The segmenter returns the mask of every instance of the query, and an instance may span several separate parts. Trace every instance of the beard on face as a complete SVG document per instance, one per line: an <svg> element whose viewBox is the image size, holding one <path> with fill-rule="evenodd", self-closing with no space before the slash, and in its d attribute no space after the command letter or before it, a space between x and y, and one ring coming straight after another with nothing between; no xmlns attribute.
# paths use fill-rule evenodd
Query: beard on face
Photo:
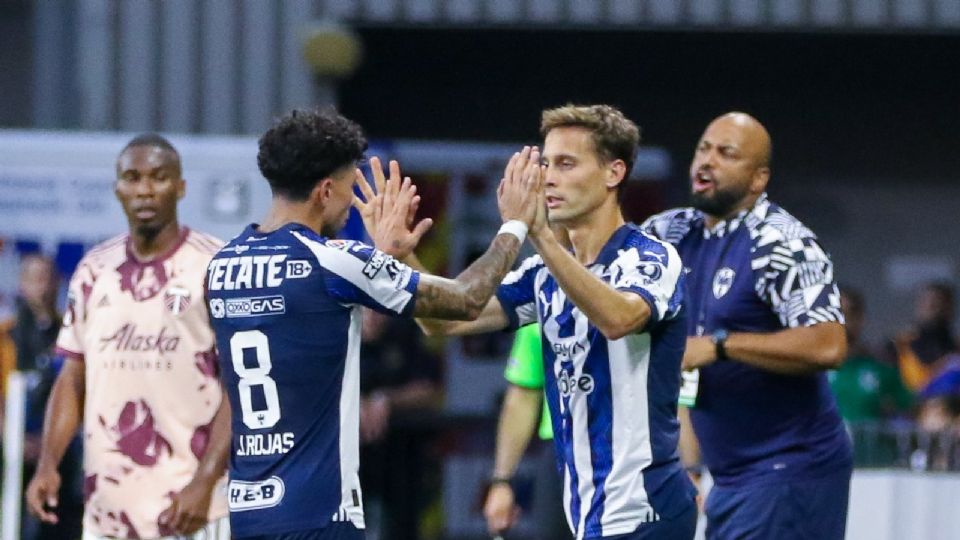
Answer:
<svg viewBox="0 0 960 540"><path fill-rule="evenodd" d="M715 188L713 195L702 193L692 192L690 198L691 204L694 208L714 217L721 218L730 214L743 199L746 194L746 190L738 190L731 188L724 190Z"/></svg>
<svg viewBox="0 0 960 540"><path fill-rule="evenodd" d="M150 241L157 237L163 226L152 223L147 224L138 224L135 228L136 235L148 241Z"/></svg>

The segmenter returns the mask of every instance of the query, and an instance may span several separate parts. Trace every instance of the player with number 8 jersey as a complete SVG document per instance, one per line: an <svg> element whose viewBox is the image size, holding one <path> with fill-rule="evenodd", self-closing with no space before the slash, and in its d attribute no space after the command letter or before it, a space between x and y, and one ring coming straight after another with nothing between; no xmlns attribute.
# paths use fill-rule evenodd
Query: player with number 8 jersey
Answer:
<svg viewBox="0 0 960 540"><path fill-rule="evenodd" d="M390 163L390 178L386 181L377 158L370 159L379 192L375 196L356 166L367 145L359 126L332 110L295 111L279 120L259 141L258 167L270 184L274 201L262 223L249 226L215 255L207 268L206 297L218 347L222 376L232 411L230 478L227 495L234 538L265 540L352 540L364 537L363 499L359 479L359 354L363 305L389 315L469 320L477 318L518 255L524 234L535 215L534 201L540 188L539 153L527 147L511 160L497 203L505 223L486 251L454 280L418 271L363 243L333 238L346 220L352 204L358 206L365 220L374 214L383 226L375 239L379 244L415 245L432 222L423 219L410 230L389 225L410 224L419 199L409 179L401 180L397 162ZM355 200L352 187L362 179L367 201Z"/></svg>
<svg viewBox="0 0 960 540"><path fill-rule="evenodd" d="M292 527L317 528L325 521L350 521L359 529L364 526L357 466L359 406L359 378L360 312L351 306L362 305L395 315L409 313L419 274L363 244L351 241L326 239L301 224L291 224L266 234L251 225L217 254L208 267L208 303L221 354L223 380L231 399L234 430L228 498L236 534L253 528L259 532L274 532ZM318 460L312 457L334 455L340 459ZM340 486L339 490L317 489L321 486Z"/></svg>

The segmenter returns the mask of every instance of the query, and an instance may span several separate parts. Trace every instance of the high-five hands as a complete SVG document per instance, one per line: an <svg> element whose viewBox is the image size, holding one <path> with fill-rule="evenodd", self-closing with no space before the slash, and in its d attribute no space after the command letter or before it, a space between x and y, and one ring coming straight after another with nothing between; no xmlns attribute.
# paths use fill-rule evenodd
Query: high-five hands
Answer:
<svg viewBox="0 0 960 540"><path fill-rule="evenodd" d="M360 169L356 169L356 183L363 197L354 197L353 203L360 213L363 223L375 246L389 255L401 259L412 253L422 237L434 223L429 217L415 223L416 212L419 206L420 196L416 194L416 187L409 177L401 178L399 163L393 159L389 163L390 178L385 177L379 157L372 157L369 162L374 182L373 188Z"/></svg>
<svg viewBox="0 0 960 540"><path fill-rule="evenodd" d="M521 221L529 227L533 226L537 217L538 209L543 190L543 179L544 169L540 162L541 156L539 148L526 146L521 151L514 154L507 163L504 174L497 191L498 205L501 217L504 222L515 220Z"/></svg>

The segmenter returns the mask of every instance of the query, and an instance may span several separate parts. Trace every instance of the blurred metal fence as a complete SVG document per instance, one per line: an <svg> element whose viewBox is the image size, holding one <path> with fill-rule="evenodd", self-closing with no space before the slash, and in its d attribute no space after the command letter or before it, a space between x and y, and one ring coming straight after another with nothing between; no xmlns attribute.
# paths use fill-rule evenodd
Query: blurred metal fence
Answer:
<svg viewBox="0 0 960 540"><path fill-rule="evenodd" d="M50 0L34 4L34 123L36 127L135 131L152 130L187 133L260 133L274 115L298 106L307 106L332 98L318 94L324 87L316 84L302 52L304 38L316 16L311 0L242 1L224 0Z"/></svg>
<svg viewBox="0 0 960 540"><path fill-rule="evenodd" d="M900 420L885 422L866 422L853 424L848 426L853 441L855 468L887 468L942 472L949 471L960 471L960 431L949 429L938 431L928 431L920 428L913 421Z"/></svg>
<svg viewBox="0 0 960 540"><path fill-rule="evenodd" d="M960 3L955 0L318 0L319 14L324 17L367 24L454 25L572 25L603 30L705 28L716 30L831 31L960 31Z"/></svg>

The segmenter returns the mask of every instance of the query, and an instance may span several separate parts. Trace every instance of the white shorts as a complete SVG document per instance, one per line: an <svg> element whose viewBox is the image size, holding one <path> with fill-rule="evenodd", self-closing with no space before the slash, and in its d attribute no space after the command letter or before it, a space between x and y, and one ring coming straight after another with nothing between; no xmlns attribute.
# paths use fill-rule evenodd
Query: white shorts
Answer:
<svg viewBox="0 0 960 540"><path fill-rule="evenodd" d="M161 537L155 540L230 540L230 533L229 516L224 517L210 522L205 527L190 535L182 536L169 536ZM82 540L114 540L114 537L101 536L84 530L82 536Z"/></svg>

